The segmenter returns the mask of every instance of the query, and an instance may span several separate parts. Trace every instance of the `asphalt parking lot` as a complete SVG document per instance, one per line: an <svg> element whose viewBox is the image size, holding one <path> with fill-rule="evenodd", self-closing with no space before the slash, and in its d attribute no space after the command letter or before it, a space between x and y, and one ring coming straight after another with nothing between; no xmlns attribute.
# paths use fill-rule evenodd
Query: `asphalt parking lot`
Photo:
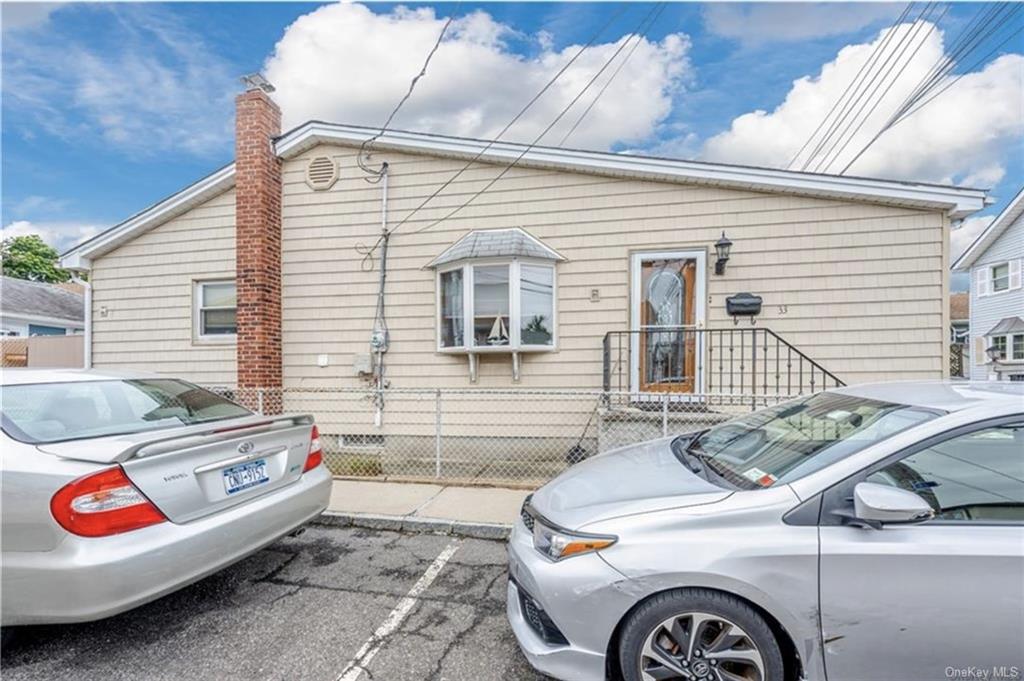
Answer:
<svg viewBox="0 0 1024 681"><path fill-rule="evenodd" d="M432 679L440 681L541 680L522 656L505 621L506 560L503 542L312 525L303 535L284 539L243 561L188 588L120 616L90 624L22 628L2 655L4 681L75 679L294 679L331 681Z"/></svg>

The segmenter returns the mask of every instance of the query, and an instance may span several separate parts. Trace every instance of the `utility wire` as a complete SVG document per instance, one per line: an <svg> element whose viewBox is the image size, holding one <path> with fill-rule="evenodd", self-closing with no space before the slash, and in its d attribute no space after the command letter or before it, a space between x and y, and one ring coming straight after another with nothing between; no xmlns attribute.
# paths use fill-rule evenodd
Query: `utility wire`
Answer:
<svg viewBox="0 0 1024 681"><path fill-rule="evenodd" d="M425 231L450 218L463 209L488 190L508 173L564 116L582 97L625 48L628 41L624 41L598 71L575 97L535 139L523 149L515 159L503 168L501 172L467 200L444 216L416 230L416 234ZM637 26L637 32L650 17L665 4L658 3L651 11Z"/></svg>
<svg viewBox="0 0 1024 681"><path fill-rule="evenodd" d="M607 20L555 75L550 79L493 139L489 140L485 146L439 187L396 224L392 231L400 228L474 164L501 138L578 59L597 39L606 29L628 9L628 5L624 4Z"/></svg>
<svg viewBox="0 0 1024 681"><path fill-rule="evenodd" d="M945 69L950 68L960 59L965 50L980 32L1003 8L999 5L994 5L988 8L984 8L973 15L971 19L955 40L951 43L948 51L939 58L918 85L903 101L896 111L901 111L906 104L914 99L923 91L927 90L935 82L941 79ZM987 14L989 20L983 20Z"/></svg>
<svg viewBox="0 0 1024 681"><path fill-rule="evenodd" d="M666 5L662 5L662 9L651 19L650 23L634 36L630 36L629 40L635 38L635 42L630 50L610 77L605 83L601 89L565 135L564 135L557 146L564 146L567 141L587 116L628 62L644 39L644 35L656 22Z"/></svg>
<svg viewBox="0 0 1024 681"><path fill-rule="evenodd" d="M1004 46L1023 31L1024 26L1014 31L991 50L964 70L954 78L945 83L942 87L937 87L941 80L936 80L931 92L927 91L920 93L917 98L896 115L891 118L861 149L844 167L839 174L845 174L856 161L886 132L907 119L957 83L965 76L986 62ZM986 38L997 33L1017 12L1020 8L1015 8L1005 19L1003 24L986 34ZM947 76L952 70L952 66L945 71Z"/></svg>
<svg viewBox="0 0 1024 681"><path fill-rule="evenodd" d="M419 72L412 78L407 91L394 108L379 131L374 135L363 142L360 146L356 159L359 166L369 176L365 178L368 182L377 183L382 179L384 171L371 168L364 162L364 155L369 154L370 145L380 137L386 130L398 112L411 96L418 81L425 76L431 60L439 48L447 31L453 22L461 4L461 0L456 5L443 26L433 46L427 55Z"/></svg>
<svg viewBox="0 0 1024 681"><path fill-rule="evenodd" d="M873 63L875 57L879 52L881 46L886 43L892 34L893 29L900 25L915 3L910 1L904 8L901 14L889 28L884 39L876 44L869 58L863 63L852 81L847 86L825 116L789 162L786 167L791 168L796 162L800 156L829 120L832 115L850 92L852 88L861 78L869 64Z"/></svg>
<svg viewBox="0 0 1024 681"><path fill-rule="evenodd" d="M930 10L934 3L927 3L921 10L911 23L907 31L901 32L902 24L891 30L887 38L891 38L900 32L899 37L894 39L890 48L888 42L879 53L876 63L878 67L877 71L869 72L863 83L863 91L858 88L851 97L842 111L842 115L838 116L801 167L801 171L806 171L813 165L820 165L819 157L827 149L831 149L834 137L860 102L870 97L869 93L877 89L880 76L883 82L888 73L887 67L891 68L890 64L894 56L900 53L900 50L926 13Z"/></svg>
<svg viewBox="0 0 1024 681"><path fill-rule="evenodd" d="M914 59L944 16L949 7L947 4L938 18L933 21L920 21L913 29L914 34L903 48L890 68L889 71L899 64L904 54L916 39L916 35L927 23L928 27L921 39L913 48L882 92L876 97L867 112L861 118L861 114L871 100L871 96L864 100L859 109L827 152L823 153L821 161L815 169L825 173L839 158L880 105ZM878 85L884 83L884 79Z"/></svg>

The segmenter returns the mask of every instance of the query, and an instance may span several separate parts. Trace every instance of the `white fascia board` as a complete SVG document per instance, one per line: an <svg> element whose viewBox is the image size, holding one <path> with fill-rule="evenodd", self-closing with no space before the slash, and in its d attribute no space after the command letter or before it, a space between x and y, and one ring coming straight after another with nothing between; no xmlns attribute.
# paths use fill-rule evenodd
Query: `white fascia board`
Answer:
<svg viewBox="0 0 1024 681"><path fill-rule="evenodd" d="M954 263L951 269L955 271L967 271L1002 234L1024 211L1024 189L1023 187L1004 209L985 229Z"/></svg>
<svg viewBox="0 0 1024 681"><path fill-rule="evenodd" d="M561 169L633 178L708 185L770 192L878 202L945 211L953 219L962 218L985 207L987 190L960 187L843 176L816 174L773 169L536 146L523 154L528 145L504 142L495 142L402 131L389 130L374 141L375 148L468 159L479 155L482 162L508 163L522 155L519 164L530 167ZM278 139L275 146L277 154L284 159L291 158L319 144L358 145L377 134L375 129L318 122L313 121L297 128Z"/></svg>
<svg viewBox="0 0 1024 681"><path fill-rule="evenodd" d="M79 244L60 256L60 267L77 271L90 270L92 260L149 230L230 189L234 184L235 167L233 163L218 170L193 184L94 237Z"/></svg>
<svg viewBox="0 0 1024 681"><path fill-rule="evenodd" d="M38 315L31 315L20 313L13 313L7 314L0 310L0 319L10 322L43 325L66 328L67 329L84 329L85 324L83 320L79 320Z"/></svg>

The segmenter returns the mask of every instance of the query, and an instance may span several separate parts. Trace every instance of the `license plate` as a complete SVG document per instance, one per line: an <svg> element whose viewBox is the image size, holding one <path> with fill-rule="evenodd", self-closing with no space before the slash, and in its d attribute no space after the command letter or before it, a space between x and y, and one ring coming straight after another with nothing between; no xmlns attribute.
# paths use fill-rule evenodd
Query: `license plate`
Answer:
<svg viewBox="0 0 1024 681"><path fill-rule="evenodd" d="M266 460L257 460L228 468L223 471L223 479L226 493L229 495L267 483L269 479L267 464Z"/></svg>

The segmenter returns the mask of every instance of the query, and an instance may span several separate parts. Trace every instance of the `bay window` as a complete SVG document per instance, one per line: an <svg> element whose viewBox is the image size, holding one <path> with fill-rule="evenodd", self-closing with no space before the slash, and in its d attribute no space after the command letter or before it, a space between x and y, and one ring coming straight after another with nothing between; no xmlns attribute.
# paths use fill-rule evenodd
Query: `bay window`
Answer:
<svg viewBox="0 0 1024 681"><path fill-rule="evenodd" d="M468 262L438 271L439 349L443 351L491 352L552 349L555 345L555 266L547 262L532 262L515 258L503 260L492 259Z"/></svg>

